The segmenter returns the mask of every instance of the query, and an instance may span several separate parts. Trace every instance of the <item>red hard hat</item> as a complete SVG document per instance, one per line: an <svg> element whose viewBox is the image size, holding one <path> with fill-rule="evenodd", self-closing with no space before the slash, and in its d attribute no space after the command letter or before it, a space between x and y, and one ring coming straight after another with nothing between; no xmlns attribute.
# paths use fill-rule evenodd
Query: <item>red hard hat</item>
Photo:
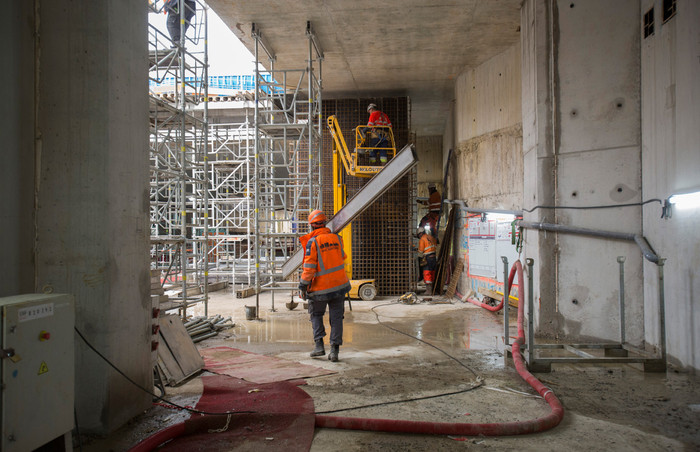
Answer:
<svg viewBox="0 0 700 452"><path fill-rule="evenodd" d="M322 210L314 210L309 214L308 218L308 222L309 224L322 222L325 223L327 222L327 218Z"/></svg>

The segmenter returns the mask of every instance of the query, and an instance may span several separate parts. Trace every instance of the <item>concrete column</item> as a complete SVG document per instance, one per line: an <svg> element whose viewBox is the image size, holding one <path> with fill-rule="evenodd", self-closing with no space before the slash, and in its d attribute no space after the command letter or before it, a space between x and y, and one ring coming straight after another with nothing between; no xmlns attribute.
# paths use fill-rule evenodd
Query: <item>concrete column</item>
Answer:
<svg viewBox="0 0 700 452"><path fill-rule="evenodd" d="M546 206L584 207L641 202L639 75L639 3L635 0L609 2L602 0L581 1L531 0L524 2L522 9L523 137L524 163L524 209ZM629 342L639 346L643 339L643 310L640 285L633 282L641 278L641 254L633 244L567 235L531 231L526 232L525 255L536 259L535 292L540 301L539 333L579 339L614 340L620 336L616 300L619 287L616 256L627 256L626 272L632 282L627 287L626 336ZM546 222L620 232L641 233L641 207L626 207L611 209L538 209L524 215L527 221Z"/></svg>
<svg viewBox="0 0 700 452"><path fill-rule="evenodd" d="M653 8L654 32L646 37L640 36L641 44L643 179L644 198L667 199L671 194L700 191L700 40L700 2L693 0L678 0L676 14L664 21L662 0L642 0L641 18ZM673 209L671 218L662 219L657 208L644 208L644 233L658 254L668 259L665 264L666 338L668 360L673 364L697 370L700 366L700 278L697 273L700 266L700 208ZM645 340L652 347L660 345L658 268L653 264L644 262Z"/></svg>
<svg viewBox="0 0 700 452"><path fill-rule="evenodd" d="M94 347L133 380L148 389L152 388L148 211L149 207L147 65L147 9L144 0L110 2L75 0L70 2L38 1L40 51L37 143L38 193L36 244L36 290L73 294L76 298L76 327ZM81 432L107 433L114 430L149 406L151 397L135 387L100 358L76 335L76 410Z"/></svg>
<svg viewBox="0 0 700 452"><path fill-rule="evenodd" d="M33 262L34 228L33 208L34 200L34 32L34 4L26 2L6 2L5 13L0 18L0 46L5 62L5 69L0 72L0 89L2 93L0 105L0 136L2 140L0 171L0 191L3 195L3 207L0 211L0 247L3 256L0 260L0 274L2 278L0 285L0 297L29 293L34 290L34 269Z"/></svg>

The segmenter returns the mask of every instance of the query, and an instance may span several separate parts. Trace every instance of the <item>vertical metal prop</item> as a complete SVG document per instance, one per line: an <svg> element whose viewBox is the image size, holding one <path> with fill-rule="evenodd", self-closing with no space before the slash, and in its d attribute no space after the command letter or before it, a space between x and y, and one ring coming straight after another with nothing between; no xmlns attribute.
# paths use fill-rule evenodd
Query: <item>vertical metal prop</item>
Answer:
<svg viewBox="0 0 700 452"><path fill-rule="evenodd" d="M187 247L187 204L186 189L187 177L186 168L187 164L186 151L186 103L185 66L185 48L184 44L185 40L184 15L184 0L179 0L178 10L180 19L180 40L178 43L178 56L180 81L180 94L179 98L180 118L180 135L179 139L181 164L180 167L180 198L179 202L180 208L180 231L181 235L180 244L181 248L182 298L182 304L180 310L181 318L185 319L187 315L188 296L187 291L187 275L188 271L187 264L188 260Z"/></svg>
<svg viewBox="0 0 700 452"><path fill-rule="evenodd" d="M259 307L260 277L260 232L259 228L260 220L259 216L260 200L260 180L259 182L260 174L259 166L260 140L259 107L260 74L259 71L259 54L260 36L253 23L253 35L255 38L255 86L254 122L255 132L254 153L255 197L254 211L255 215L254 229L255 271L256 316L258 319Z"/></svg>
<svg viewBox="0 0 700 452"><path fill-rule="evenodd" d="M509 347L509 296L508 273L508 258L505 256L501 256L504 266L504 296L503 300L504 330L504 339L505 347Z"/></svg>
<svg viewBox="0 0 700 452"><path fill-rule="evenodd" d="M527 358L528 366L534 361L534 300L533 277L533 268L534 260L531 258L527 258L526 261L528 272L528 313L527 311L528 323ZM523 301L520 299L519 303Z"/></svg>
<svg viewBox="0 0 700 452"><path fill-rule="evenodd" d="M624 345L626 341L625 334L625 299L624 276L624 264L626 260L626 256L618 256L617 261L619 264L619 276L620 280L619 282L620 286L619 291L619 301L620 333L620 343Z"/></svg>
<svg viewBox="0 0 700 452"><path fill-rule="evenodd" d="M204 44L204 75L203 79L204 95L204 118L203 125L204 131L203 135L204 139L203 145L203 177L205 182L209 173L208 160L208 145L207 141L209 136L208 119L208 69L209 65L208 60L208 22L207 18L208 10L208 6L203 6L204 20L204 31L205 35ZM208 318L208 305L209 255L210 228L209 201L209 190L206 181L203 186L204 200L204 254L203 258L204 280L204 315Z"/></svg>
<svg viewBox="0 0 700 452"><path fill-rule="evenodd" d="M659 321L660 335L659 342L661 350L661 358L664 364L667 362L666 349L665 317L665 306L664 283L664 267L666 258L660 258L658 262L659 282Z"/></svg>

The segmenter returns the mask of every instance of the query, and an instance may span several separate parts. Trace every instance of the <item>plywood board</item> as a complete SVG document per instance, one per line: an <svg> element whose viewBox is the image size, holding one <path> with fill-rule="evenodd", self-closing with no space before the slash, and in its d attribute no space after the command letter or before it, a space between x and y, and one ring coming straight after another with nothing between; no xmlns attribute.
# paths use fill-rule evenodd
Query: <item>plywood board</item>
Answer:
<svg viewBox="0 0 700 452"><path fill-rule="evenodd" d="M160 328L160 344L158 348L158 352L159 362L165 366L164 372L168 377L168 385L174 385L179 383L198 372L204 367L204 362L192 340L178 315L167 315L159 318Z"/></svg>

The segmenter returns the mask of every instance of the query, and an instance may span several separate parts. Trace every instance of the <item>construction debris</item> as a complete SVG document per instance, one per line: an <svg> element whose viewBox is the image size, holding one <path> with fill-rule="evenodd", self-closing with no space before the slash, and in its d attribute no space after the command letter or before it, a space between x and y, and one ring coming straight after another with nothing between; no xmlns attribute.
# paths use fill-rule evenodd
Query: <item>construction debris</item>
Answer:
<svg viewBox="0 0 700 452"><path fill-rule="evenodd" d="M224 319L221 315L209 318L205 317L197 317L187 321L184 325L189 335L195 343L217 335L222 330L234 327L235 325L230 317Z"/></svg>
<svg viewBox="0 0 700 452"><path fill-rule="evenodd" d="M417 296L414 292L408 292L403 295L399 297L398 301L399 303L408 304L415 304L420 302L420 301Z"/></svg>

